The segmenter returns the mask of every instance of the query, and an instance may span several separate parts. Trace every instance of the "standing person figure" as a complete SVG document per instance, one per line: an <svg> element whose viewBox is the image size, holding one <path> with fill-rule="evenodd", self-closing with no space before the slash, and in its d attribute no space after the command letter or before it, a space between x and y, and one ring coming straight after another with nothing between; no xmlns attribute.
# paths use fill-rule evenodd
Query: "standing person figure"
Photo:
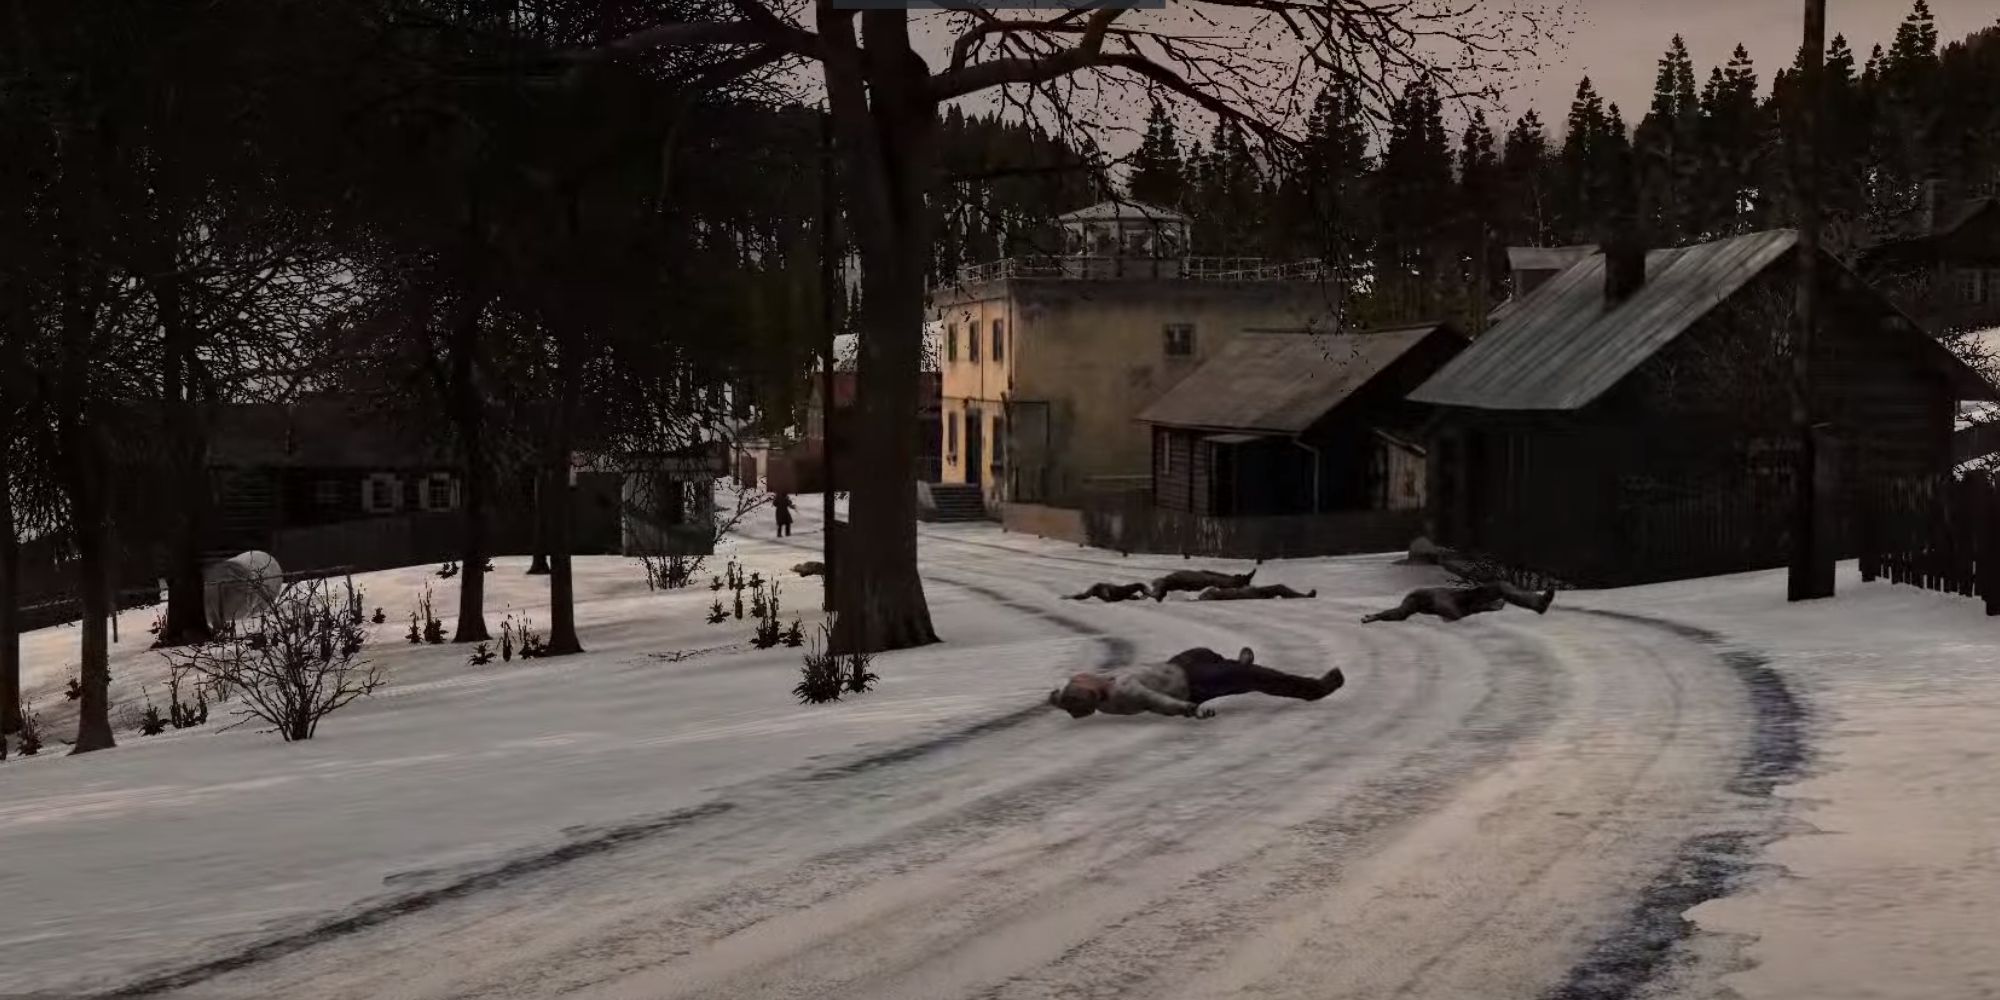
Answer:
<svg viewBox="0 0 2000 1000"><path fill-rule="evenodd" d="M794 506L793 502L788 493L781 491L774 495L773 503L778 537L789 537L792 533L792 513Z"/></svg>
<svg viewBox="0 0 2000 1000"><path fill-rule="evenodd" d="M1100 711L1112 715L1152 714L1212 719L1215 710L1200 707L1205 701L1237 694L1256 693L1307 701L1321 700L1344 686L1344 675L1337 667L1317 678L1293 675L1254 663L1254 652L1246 646L1233 660L1205 647L1185 650L1166 661L1114 676L1081 672L1050 693L1049 703L1080 719Z"/></svg>

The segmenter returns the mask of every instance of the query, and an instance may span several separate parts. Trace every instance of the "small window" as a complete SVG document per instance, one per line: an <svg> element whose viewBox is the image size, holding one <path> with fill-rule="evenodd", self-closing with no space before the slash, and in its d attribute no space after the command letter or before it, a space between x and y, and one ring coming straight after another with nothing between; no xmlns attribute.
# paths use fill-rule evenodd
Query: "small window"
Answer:
<svg viewBox="0 0 2000 1000"><path fill-rule="evenodd" d="M991 334L991 359L996 363L1005 360L1005 328L1004 321L995 319L992 323Z"/></svg>
<svg viewBox="0 0 2000 1000"><path fill-rule="evenodd" d="M1171 439L1163 434L1156 437L1157 469L1157 475L1164 477L1172 474L1172 462Z"/></svg>
<svg viewBox="0 0 2000 1000"><path fill-rule="evenodd" d="M1005 423L1004 418L996 416L991 420L991 465L996 469L1001 467L1005 450Z"/></svg>
<svg viewBox="0 0 2000 1000"><path fill-rule="evenodd" d="M947 435L946 450L948 455L955 457L958 453L959 431L959 414L954 412L947 415L946 428Z"/></svg>
<svg viewBox="0 0 2000 1000"><path fill-rule="evenodd" d="M954 324L948 324L946 332L946 362L956 362L958 358L958 327Z"/></svg>
<svg viewBox="0 0 2000 1000"><path fill-rule="evenodd" d="M1957 271L1957 289L1959 301L1969 304L1979 304L1985 302L1987 290L1983 288L1982 273L1979 269L1966 268Z"/></svg>
<svg viewBox="0 0 2000 1000"><path fill-rule="evenodd" d="M976 324L968 329L967 346L967 359L969 363L976 364L980 362L980 347L981 339L978 334L978 328Z"/></svg>
<svg viewBox="0 0 2000 1000"><path fill-rule="evenodd" d="M323 509L337 508L341 505L342 493L342 484L339 480L329 479L323 479L316 482L314 488L314 505Z"/></svg>
<svg viewBox="0 0 2000 1000"><path fill-rule="evenodd" d="M451 473L437 472L426 476L420 483L420 506L426 511L449 511L457 508L457 483Z"/></svg>
<svg viewBox="0 0 2000 1000"><path fill-rule="evenodd" d="M363 508L369 513L380 514L394 513L402 508L402 483L394 473L378 473L370 475L364 482L362 493Z"/></svg>
<svg viewBox="0 0 2000 1000"><path fill-rule="evenodd" d="M1195 351L1195 330L1192 324L1171 324L1164 327L1164 354L1169 357L1192 357Z"/></svg>

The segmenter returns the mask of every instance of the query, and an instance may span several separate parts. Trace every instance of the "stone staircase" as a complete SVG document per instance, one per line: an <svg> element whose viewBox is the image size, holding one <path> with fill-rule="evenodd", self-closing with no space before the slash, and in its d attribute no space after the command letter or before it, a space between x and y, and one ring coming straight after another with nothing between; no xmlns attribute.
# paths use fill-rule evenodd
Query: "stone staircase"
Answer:
<svg viewBox="0 0 2000 1000"><path fill-rule="evenodd" d="M964 522L985 520L989 517L983 497L982 486L966 484L929 484L931 503L924 519L936 522Z"/></svg>

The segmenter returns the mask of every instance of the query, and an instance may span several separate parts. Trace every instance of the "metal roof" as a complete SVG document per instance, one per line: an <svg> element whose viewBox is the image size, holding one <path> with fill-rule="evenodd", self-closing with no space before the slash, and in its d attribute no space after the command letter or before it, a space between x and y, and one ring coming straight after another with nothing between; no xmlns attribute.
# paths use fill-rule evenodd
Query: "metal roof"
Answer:
<svg viewBox="0 0 2000 1000"><path fill-rule="evenodd" d="M1134 201L1109 200L1059 216L1058 223L1131 220L1182 222L1188 221L1186 216L1171 209Z"/></svg>
<svg viewBox="0 0 2000 1000"><path fill-rule="evenodd" d="M1304 431L1433 333L1449 327L1429 325L1391 330L1333 335L1301 333L1240 333L1211 358L1143 410L1136 419L1146 423L1183 427L1293 435Z"/></svg>
<svg viewBox="0 0 2000 1000"><path fill-rule="evenodd" d="M1796 246L1796 232L1788 229L1761 232L1691 247L1652 251L1647 255L1645 283L1629 298L1608 308L1604 299L1605 259L1601 253L1588 257L1523 297L1504 317L1408 397L1426 404L1510 410L1574 410L1588 405Z"/></svg>

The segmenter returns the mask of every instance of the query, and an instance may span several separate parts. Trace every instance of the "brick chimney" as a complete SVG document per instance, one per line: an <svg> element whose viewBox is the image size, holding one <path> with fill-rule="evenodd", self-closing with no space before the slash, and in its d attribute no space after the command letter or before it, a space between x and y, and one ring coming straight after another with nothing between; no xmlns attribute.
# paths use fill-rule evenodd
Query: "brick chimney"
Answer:
<svg viewBox="0 0 2000 1000"><path fill-rule="evenodd" d="M1642 287L1646 278L1646 247L1643 241L1628 231L1614 235L1603 243L1603 254L1605 258L1605 299L1608 308L1628 299Z"/></svg>

